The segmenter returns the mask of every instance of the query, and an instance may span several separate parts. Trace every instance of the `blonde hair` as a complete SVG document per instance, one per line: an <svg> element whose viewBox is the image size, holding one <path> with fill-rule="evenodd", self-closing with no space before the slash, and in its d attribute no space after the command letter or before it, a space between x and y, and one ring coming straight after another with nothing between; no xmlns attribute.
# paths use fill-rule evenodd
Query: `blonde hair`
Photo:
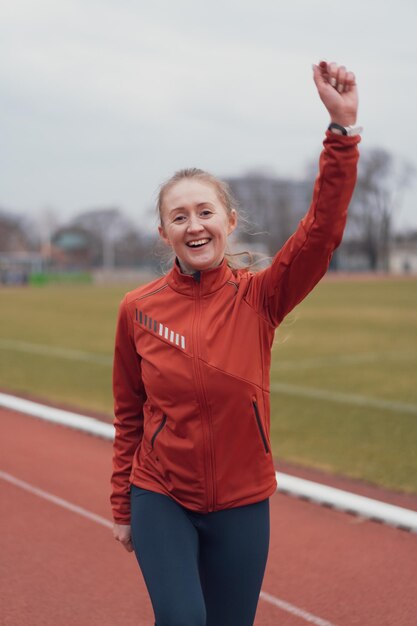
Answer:
<svg viewBox="0 0 417 626"><path fill-rule="evenodd" d="M163 219L162 215L164 196L171 188L181 181L187 179L197 180L210 185L213 187L218 198L229 217L234 209L238 215L240 220L247 221L241 214L238 208L238 204L232 193L229 185L208 172L197 168L185 168L177 171L167 180L160 186L157 201L157 211L159 218L160 224L163 228ZM254 266L265 260L265 257L256 253L245 251L234 253L226 250L225 255L229 266L232 270L243 269L256 271ZM247 256L250 263L244 263L243 260L234 258Z"/></svg>

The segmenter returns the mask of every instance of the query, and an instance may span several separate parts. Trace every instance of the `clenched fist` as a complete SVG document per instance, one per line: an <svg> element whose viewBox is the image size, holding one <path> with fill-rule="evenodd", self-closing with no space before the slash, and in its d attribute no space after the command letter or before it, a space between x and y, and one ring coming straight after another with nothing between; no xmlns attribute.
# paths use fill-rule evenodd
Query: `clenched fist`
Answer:
<svg viewBox="0 0 417 626"><path fill-rule="evenodd" d="M313 77L320 97L330 115L331 121L344 126L355 125L357 116L358 104L358 96L355 75L352 71L348 71L345 66L336 64L335 62L329 63L325 61L320 61L319 65L313 65Z"/></svg>
<svg viewBox="0 0 417 626"><path fill-rule="evenodd" d="M131 539L131 525L125 525L114 523L113 526L113 537L123 545L125 549L129 552L133 552L133 547Z"/></svg>

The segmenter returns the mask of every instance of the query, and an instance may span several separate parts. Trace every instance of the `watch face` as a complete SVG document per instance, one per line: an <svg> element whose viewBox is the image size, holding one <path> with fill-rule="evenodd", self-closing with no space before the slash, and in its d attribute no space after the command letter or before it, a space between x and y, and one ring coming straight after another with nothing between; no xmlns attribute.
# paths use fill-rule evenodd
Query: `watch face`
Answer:
<svg viewBox="0 0 417 626"><path fill-rule="evenodd" d="M349 136L353 136L359 134L363 131L363 127L358 125L354 126L350 126L346 127L347 135Z"/></svg>

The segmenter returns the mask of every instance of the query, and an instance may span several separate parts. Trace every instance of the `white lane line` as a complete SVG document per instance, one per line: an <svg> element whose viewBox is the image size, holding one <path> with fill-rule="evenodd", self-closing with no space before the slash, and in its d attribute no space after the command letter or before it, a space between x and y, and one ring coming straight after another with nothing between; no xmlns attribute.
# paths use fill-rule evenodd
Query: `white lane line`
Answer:
<svg viewBox="0 0 417 626"><path fill-rule="evenodd" d="M339 510L357 514L368 519L381 521L387 524L407 529L413 532L417 532L417 512L415 511L342 490L312 481L277 472L276 476L278 485L278 490L298 497L305 498L322 505L329 505Z"/></svg>
<svg viewBox="0 0 417 626"><path fill-rule="evenodd" d="M417 404L386 400L363 395L359 394L339 392L330 390L307 387L286 383L271 383L271 392L282 393L295 396L300 396L319 399L339 403L381 409L398 413L402 413L417 414Z"/></svg>
<svg viewBox="0 0 417 626"><path fill-rule="evenodd" d="M306 621L314 624L317 626L335 626L334 624L328 621L318 617L287 602L277 598L265 592L261 591L260 597L265 600L285 611L297 616Z"/></svg>
<svg viewBox="0 0 417 626"><path fill-rule="evenodd" d="M72 349L55 346L51 346L43 344L38 344L17 340L0 339L0 349L17 351L26 353L30 353L48 357L57 357L71 360L87 362L107 366L112 365L112 357L96 353L88 352Z"/></svg>
<svg viewBox="0 0 417 626"><path fill-rule="evenodd" d="M396 506L339 489L279 472L276 472L278 491L309 499L320 504L330 505L340 510L356 514L369 519L374 519L404 529L408 529L413 532L417 532L417 512L402 507ZM0 406L56 423L97 435L113 441L114 435L114 428L112 424L107 424L93 418L53 408L6 394L0 393Z"/></svg>
<svg viewBox="0 0 417 626"><path fill-rule="evenodd" d="M417 351L413 350L405 350L403 351L388 351L360 353L333 355L303 359L279 360L274 361L271 367L272 371L281 371L307 369L315 369L319 367L330 367L350 365L355 365L363 363L380 363L389 360L400 361L417 360Z"/></svg>
<svg viewBox="0 0 417 626"><path fill-rule="evenodd" d="M6 394L0 393L0 405L7 408L48 421L103 437L107 439L113 439L114 435L114 429L113 425L90 417L44 405L31 401Z"/></svg>
<svg viewBox="0 0 417 626"><path fill-rule="evenodd" d="M0 478L37 496L45 499L61 507L71 511L90 520L109 528L112 528L112 523L108 520L87 510L68 501L54 495L17 478L8 473L4 472L0 470Z"/></svg>
<svg viewBox="0 0 417 626"><path fill-rule="evenodd" d="M19 479L8 473L0 470L0 478L11 484L31 493L50 502L108 528L113 528L112 522L104 518L68 501L58 497L31 484ZM318 626L335 626L335 625L291 604L261 590L260 596L264 600L276 606L305 620Z"/></svg>

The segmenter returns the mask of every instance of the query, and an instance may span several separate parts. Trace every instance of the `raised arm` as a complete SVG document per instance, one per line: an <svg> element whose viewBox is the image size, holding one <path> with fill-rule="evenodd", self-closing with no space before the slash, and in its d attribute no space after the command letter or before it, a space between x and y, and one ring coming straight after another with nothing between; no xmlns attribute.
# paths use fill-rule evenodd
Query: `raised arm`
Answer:
<svg viewBox="0 0 417 626"><path fill-rule="evenodd" d="M359 135L345 136L337 128L334 132L327 130L319 163L319 173L315 182L312 199L309 210L300 222L296 231L276 254L270 267L254 275L249 285L245 300L274 326L278 326L287 313L291 311L313 288L325 273L329 265L333 253L341 241L346 221L348 206L356 183ZM356 121L358 99L354 74L342 66L321 62L319 66L313 66L314 79L318 92L330 115L330 121L344 127L354 125Z"/></svg>

